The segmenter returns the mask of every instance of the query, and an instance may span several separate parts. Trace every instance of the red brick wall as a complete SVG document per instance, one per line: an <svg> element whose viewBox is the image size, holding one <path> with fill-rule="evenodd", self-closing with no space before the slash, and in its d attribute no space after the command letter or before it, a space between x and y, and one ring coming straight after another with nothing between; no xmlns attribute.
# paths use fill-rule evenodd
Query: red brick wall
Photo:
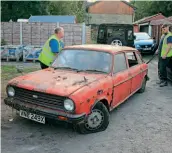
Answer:
<svg viewBox="0 0 172 153"><path fill-rule="evenodd" d="M119 1L102 1L100 2L99 2L91 6L90 6L88 11L89 13L98 14L121 14L132 15L133 13L133 8L123 2Z"/></svg>
<svg viewBox="0 0 172 153"><path fill-rule="evenodd" d="M139 26L138 25L134 25L134 32L139 32Z"/></svg>

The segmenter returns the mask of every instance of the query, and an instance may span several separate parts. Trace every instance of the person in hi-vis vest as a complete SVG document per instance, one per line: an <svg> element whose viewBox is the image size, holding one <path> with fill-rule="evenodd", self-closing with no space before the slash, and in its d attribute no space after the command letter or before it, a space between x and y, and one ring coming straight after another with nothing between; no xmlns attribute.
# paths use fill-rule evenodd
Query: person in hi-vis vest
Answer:
<svg viewBox="0 0 172 153"><path fill-rule="evenodd" d="M169 85L167 83L167 72L166 67L168 66L170 59L171 57L172 59L172 34L170 30L169 32L169 28L170 26L166 24L165 23L162 27L162 30L163 34L160 41L159 46L156 52L159 56L158 66L159 76L160 81L156 82L161 85L159 86L162 87Z"/></svg>
<svg viewBox="0 0 172 153"><path fill-rule="evenodd" d="M40 63L42 69L45 69L49 67L52 63L56 57L58 53L62 50L63 47L64 49L64 45L61 39L64 37L64 29L61 27L57 27L59 28L56 28L53 35L47 40L42 48L42 52L40 54L38 59Z"/></svg>

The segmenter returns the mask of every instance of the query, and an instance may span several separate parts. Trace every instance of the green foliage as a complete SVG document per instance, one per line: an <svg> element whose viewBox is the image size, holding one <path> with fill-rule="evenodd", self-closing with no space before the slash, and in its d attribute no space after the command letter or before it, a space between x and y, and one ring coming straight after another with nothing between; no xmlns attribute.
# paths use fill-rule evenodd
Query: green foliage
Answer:
<svg viewBox="0 0 172 153"><path fill-rule="evenodd" d="M76 16L78 22L83 22L84 18L84 12L83 5L83 1L2 1L1 4L1 21L6 22L7 22L12 19L12 21L17 21L17 19L22 18L28 19L31 15L72 15Z"/></svg>
<svg viewBox="0 0 172 153"><path fill-rule="evenodd" d="M51 1L48 7L48 10L49 14L54 15L72 15L76 16L77 20L77 22L83 22L84 20L84 16L83 1Z"/></svg>
<svg viewBox="0 0 172 153"><path fill-rule="evenodd" d="M6 45L7 44L5 40L3 39L1 39L1 46Z"/></svg>
<svg viewBox="0 0 172 153"><path fill-rule="evenodd" d="M6 21L6 22L12 19L12 21L18 21L16 20L20 18L24 18L28 19L31 15L42 15L47 14L46 6L48 2L34 1L2 1L1 4L1 21Z"/></svg>
<svg viewBox="0 0 172 153"><path fill-rule="evenodd" d="M154 15L158 13L162 13L163 15L167 17L172 16L172 2L171 0L169 1L150 1L152 0L146 1L140 1L132 0L131 3L133 5L137 8L135 17L135 21L140 19L144 17Z"/></svg>

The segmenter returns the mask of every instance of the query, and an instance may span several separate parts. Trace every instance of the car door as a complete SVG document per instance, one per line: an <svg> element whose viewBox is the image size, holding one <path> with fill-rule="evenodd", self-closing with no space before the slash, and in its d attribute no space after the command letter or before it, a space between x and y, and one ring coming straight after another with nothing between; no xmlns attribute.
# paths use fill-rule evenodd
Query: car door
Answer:
<svg viewBox="0 0 172 153"><path fill-rule="evenodd" d="M129 77L129 75L127 63L125 55L125 53L122 52L120 53L114 55L114 60L113 77L112 75L113 81L113 103L112 101L113 108L115 107L124 101L130 95L131 85L131 81Z"/></svg>
<svg viewBox="0 0 172 153"><path fill-rule="evenodd" d="M135 92L140 88L142 83L143 77L142 70L143 72L141 65L141 61L138 60L137 56L135 51L128 51L130 52L126 52L126 57L128 62L129 68L129 74L132 82L131 87L131 94Z"/></svg>

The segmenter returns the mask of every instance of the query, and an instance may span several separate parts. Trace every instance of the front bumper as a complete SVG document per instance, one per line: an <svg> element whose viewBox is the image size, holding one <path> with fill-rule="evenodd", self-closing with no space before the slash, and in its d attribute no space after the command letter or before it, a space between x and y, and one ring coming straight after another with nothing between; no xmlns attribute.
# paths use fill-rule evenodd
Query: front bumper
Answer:
<svg viewBox="0 0 172 153"><path fill-rule="evenodd" d="M153 48L149 50L145 50L141 48L137 48L137 50L141 53L154 53L155 51L155 49Z"/></svg>
<svg viewBox="0 0 172 153"><path fill-rule="evenodd" d="M142 47L136 47L136 48L139 52L141 52L141 53L148 53L149 54L149 53L154 53L156 50L157 46L155 45L151 47L150 48L149 50L146 50L146 48L142 48ZM149 47L148 47L149 48Z"/></svg>
<svg viewBox="0 0 172 153"><path fill-rule="evenodd" d="M76 124L80 122L84 121L86 114L82 113L84 114L71 114L64 112L43 107L40 106L27 103L23 103L19 101L12 98L6 98L5 100L4 98L4 103L9 106L19 111L19 110L23 110L29 112L29 113L33 113L44 116L45 118L49 119L53 119L61 121L63 121ZM64 117L65 119L66 120L62 120L59 118Z"/></svg>

